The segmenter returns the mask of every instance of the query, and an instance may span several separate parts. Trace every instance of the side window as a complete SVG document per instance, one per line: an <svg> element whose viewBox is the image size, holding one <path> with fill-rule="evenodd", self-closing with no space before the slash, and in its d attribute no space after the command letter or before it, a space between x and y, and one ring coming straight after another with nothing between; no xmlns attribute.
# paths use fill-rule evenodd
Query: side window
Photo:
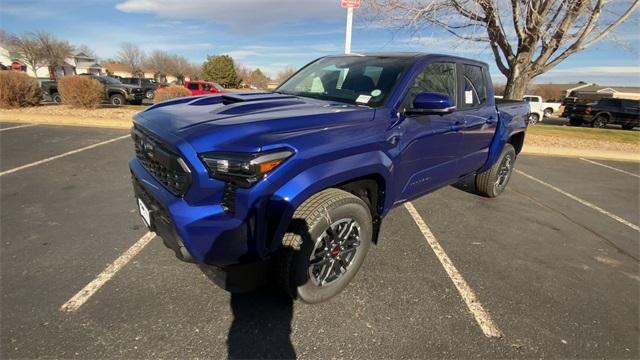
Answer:
<svg viewBox="0 0 640 360"><path fill-rule="evenodd" d="M199 88L198 89L198 84L196 83L189 83L188 85L188 89L193 90L198 90Z"/></svg>
<svg viewBox="0 0 640 360"><path fill-rule="evenodd" d="M411 107L414 99L417 94L425 92L434 92L449 95L455 104L456 101L456 68L454 63L433 63L426 66L422 73L417 76L414 81L402 104L402 109Z"/></svg>
<svg viewBox="0 0 640 360"><path fill-rule="evenodd" d="M486 101L486 94L484 74L482 68L478 66L463 64L462 69L464 86L463 91L463 107L475 107L484 104Z"/></svg>
<svg viewBox="0 0 640 360"><path fill-rule="evenodd" d="M205 91L211 91L211 87L210 85L205 83L206 84L202 84L202 90Z"/></svg>

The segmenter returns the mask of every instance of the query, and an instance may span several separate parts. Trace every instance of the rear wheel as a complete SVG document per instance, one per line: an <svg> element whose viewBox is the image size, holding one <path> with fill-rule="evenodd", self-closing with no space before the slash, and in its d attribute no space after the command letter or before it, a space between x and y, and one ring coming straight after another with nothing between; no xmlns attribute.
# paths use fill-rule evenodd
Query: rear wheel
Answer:
<svg viewBox="0 0 640 360"><path fill-rule="evenodd" d="M55 92L51 95L51 97L53 102L60 104L62 102L62 98L59 93Z"/></svg>
<svg viewBox="0 0 640 360"><path fill-rule="evenodd" d="M544 117L550 117L553 113L554 112L552 108L546 108L543 113L544 115Z"/></svg>
<svg viewBox="0 0 640 360"><path fill-rule="evenodd" d="M608 122L608 119L603 115L597 115L591 124L592 127L595 128L605 128Z"/></svg>
<svg viewBox="0 0 640 360"><path fill-rule="evenodd" d="M512 174L516 158L516 154L515 150L511 144L506 143L499 158L493 166L486 171L476 175L476 189L481 195L493 198L504 192Z"/></svg>
<svg viewBox="0 0 640 360"><path fill-rule="evenodd" d="M283 239L284 248L279 255L276 266L276 280L289 295L308 303L318 303L334 296L344 289L355 275L363 262L372 240L372 220L370 211L365 202L350 193L337 189L328 189L316 194L306 201L295 211L290 228Z"/></svg>

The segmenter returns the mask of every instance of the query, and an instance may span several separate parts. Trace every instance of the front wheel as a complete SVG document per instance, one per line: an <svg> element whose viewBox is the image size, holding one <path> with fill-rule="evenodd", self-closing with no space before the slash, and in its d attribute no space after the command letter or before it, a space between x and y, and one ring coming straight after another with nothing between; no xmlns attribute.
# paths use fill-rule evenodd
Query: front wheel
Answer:
<svg viewBox="0 0 640 360"><path fill-rule="evenodd" d="M114 94L110 96L110 102L111 104L116 106L120 106L125 104L125 99L123 95L119 94Z"/></svg>
<svg viewBox="0 0 640 360"><path fill-rule="evenodd" d="M282 240L284 248L277 259L276 270L277 281L288 294L307 303L316 303L324 301L336 295L345 288L355 275L362 264L371 244L373 231L371 213L365 202L359 198L345 191L331 188L318 193L307 200L295 211L290 228Z"/></svg>
<svg viewBox="0 0 640 360"><path fill-rule="evenodd" d="M504 147L500 156L493 166L484 172L476 175L476 190L482 195L492 198L497 196L504 192L512 174L516 158L516 154L515 150L511 144L507 143Z"/></svg>
<svg viewBox="0 0 640 360"><path fill-rule="evenodd" d="M51 96L53 102L57 104L63 103L62 102L62 98L60 94L56 92L54 92Z"/></svg>
<svg viewBox="0 0 640 360"><path fill-rule="evenodd" d="M531 113L529 116L529 125L534 125L539 122L540 118L540 116L539 115L535 113Z"/></svg>
<svg viewBox="0 0 640 360"><path fill-rule="evenodd" d="M153 99L155 95L154 90L147 90L145 95L147 99L151 100Z"/></svg>

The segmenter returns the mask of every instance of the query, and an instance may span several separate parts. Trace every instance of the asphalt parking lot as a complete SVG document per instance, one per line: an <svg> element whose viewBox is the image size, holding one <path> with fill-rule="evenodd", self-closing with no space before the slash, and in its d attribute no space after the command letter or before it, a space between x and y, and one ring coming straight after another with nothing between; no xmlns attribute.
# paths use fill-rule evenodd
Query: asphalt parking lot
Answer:
<svg viewBox="0 0 640 360"><path fill-rule="evenodd" d="M360 358L639 358L640 252L640 165L636 163L544 157L520 156L508 192L493 200L475 196L469 183L446 188L411 202L441 248L502 336L489 338L441 262L441 257L405 207L395 208L384 222L379 245L373 248L353 283L340 296L320 305L304 305L268 291L234 296L216 287L195 265L179 262L157 237L140 249L75 311L61 311L61 307L146 234L133 199L127 162L133 156L128 131L0 123L0 279L1 283L0 358L250 358L255 357Z"/></svg>

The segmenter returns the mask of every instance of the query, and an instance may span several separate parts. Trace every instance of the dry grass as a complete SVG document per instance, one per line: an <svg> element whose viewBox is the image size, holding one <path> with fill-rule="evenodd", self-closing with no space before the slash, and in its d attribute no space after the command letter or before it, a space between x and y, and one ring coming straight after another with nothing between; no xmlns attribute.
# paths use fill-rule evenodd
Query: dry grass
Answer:
<svg viewBox="0 0 640 360"><path fill-rule="evenodd" d="M0 110L4 114L29 114L55 116L69 116L81 118L115 119L122 120L131 120L132 116L144 109L144 107L140 106L109 107L105 106L92 109L82 109L76 108L66 105L45 105L43 106L30 107L17 109L4 109Z"/></svg>
<svg viewBox="0 0 640 360"><path fill-rule="evenodd" d="M551 125L538 124L529 128L527 131L526 144L544 147L552 147L615 151L640 153L640 131L628 131L616 129L597 129L581 127L555 126Z"/></svg>

